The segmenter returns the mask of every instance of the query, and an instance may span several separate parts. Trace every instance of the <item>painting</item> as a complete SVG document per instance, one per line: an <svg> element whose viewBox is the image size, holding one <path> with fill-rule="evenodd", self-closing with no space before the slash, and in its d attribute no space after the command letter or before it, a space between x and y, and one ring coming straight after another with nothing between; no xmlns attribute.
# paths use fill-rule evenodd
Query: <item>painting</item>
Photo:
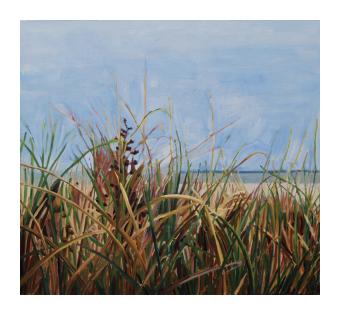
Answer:
<svg viewBox="0 0 340 315"><path fill-rule="evenodd" d="M319 152L320 80L320 21L265 21L197 21L132 21L93 21L23 20L20 27L20 293L46 295L84 294L97 295L247 295L320 294L320 156Z"/></svg>

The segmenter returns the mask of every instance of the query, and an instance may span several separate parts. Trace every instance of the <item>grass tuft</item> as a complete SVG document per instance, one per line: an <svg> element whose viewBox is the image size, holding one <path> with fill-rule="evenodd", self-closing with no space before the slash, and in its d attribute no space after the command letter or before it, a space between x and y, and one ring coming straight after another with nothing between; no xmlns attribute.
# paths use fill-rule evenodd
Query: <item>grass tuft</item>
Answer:
<svg viewBox="0 0 340 315"><path fill-rule="evenodd" d="M269 157L263 168L263 178L256 188L248 191L237 176L237 169L256 155L264 153L254 152L239 161L237 153L232 162L217 175L216 171L222 152L214 153L216 136L219 131L211 133L208 138L192 149L186 150L178 134L169 137L170 153L165 163L153 157L152 139L148 138L146 120L160 109L146 113L140 122L133 116L135 127L130 127L125 118L116 135L105 136L91 128L84 130L81 124L76 123L80 138L84 140L86 149L78 154L69 166L60 171L58 166L66 151L67 141L58 146L58 135L55 126L43 138L44 145L39 148L29 130L25 132L20 142L22 158L21 168L20 223L21 242L20 251L21 294L320 294L320 197L316 174L316 160L314 173L310 174L302 169L303 183L299 182L290 170L284 174L268 170ZM201 174L192 171L189 154L213 141L209 173ZM289 144L280 165L280 171L288 158ZM301 152L300 148L289 169L297 165ZM311 158L317 159L316 147ZM315 133L315 148L317 143L317 123ZM184 172L183 165L188 165Z"/></svg>

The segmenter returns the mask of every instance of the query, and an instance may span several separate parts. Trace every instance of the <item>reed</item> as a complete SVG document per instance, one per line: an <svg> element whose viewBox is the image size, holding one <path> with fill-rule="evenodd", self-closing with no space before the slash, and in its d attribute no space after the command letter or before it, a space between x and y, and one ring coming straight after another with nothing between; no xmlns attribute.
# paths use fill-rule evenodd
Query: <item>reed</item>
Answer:
<svg viewBox="0 0 340 315"><path fill-rule="evenodd" d="M224 168L218 179L215 174L219 156L217 151L213 157L209 173L204 177L190 170L190 161L178 136L169 138L171 150L165 169L164 163L153 158L145 126L148 117L158 111L145 113L140 123L133 117L135 127L130 127L125 118L116 135L105 136L100 132L85 130L78 124L78 132L86 147L65 170L58 170L57 166L65 151L66 144L56 145L56 128L46 133L43 148L37 148L33 138L28 131L21 140L22 161L21 166L20 227L21 238L20 251L21 294L320 294L320 201L319 190L314 179L311 184L300 185L288 172L284 177L279 173L268 172L268 162L263 169L263 180L253 192L231 190L232 177L238 167L253 157L254 153L240 161L236 157L230 165Z"/></svg>

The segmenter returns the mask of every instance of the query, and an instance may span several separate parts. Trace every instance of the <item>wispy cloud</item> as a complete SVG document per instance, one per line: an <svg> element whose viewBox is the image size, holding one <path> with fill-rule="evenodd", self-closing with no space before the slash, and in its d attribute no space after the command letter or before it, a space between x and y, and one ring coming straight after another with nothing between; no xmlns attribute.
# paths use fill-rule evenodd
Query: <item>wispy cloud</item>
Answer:
<svg viewBox="0 0 340 315"><path fill-rule="evenodd" d="M204 138L210 133L210 99L213 95L216 111L216 128L236 119L228 149L232 151L247 142L253 149L268 148L275 132L280 134L278 152L283 150L288 131L292 127L299 136L319 114L319 68L320 62L319 41L320 33L318 21L148 21L52 21L30 22L21 23L21 114L25 121L34 126L53 110L55 104L62 103L85 119L91 118L91 106L102 110L113 116L117 113L117 104L114 93L114 85L117 80L121 95L140 117L143 112L143 79L146 59L148 74L148 101L149 109L167 105L170 96L174 104L177 126L190 147Z"/></svg>

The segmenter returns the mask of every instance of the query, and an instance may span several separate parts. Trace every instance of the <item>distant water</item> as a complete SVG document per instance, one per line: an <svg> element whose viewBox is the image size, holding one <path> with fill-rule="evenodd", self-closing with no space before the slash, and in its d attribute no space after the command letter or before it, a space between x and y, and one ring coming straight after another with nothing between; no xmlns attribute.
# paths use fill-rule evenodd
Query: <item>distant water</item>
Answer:
<svg viewBox="0 0 340 315"><path fill-rule="evenodd" d="M271 172L264 174L263 172L251 171L239 171L241 172L234 173L230 175L230 180L234 180L239 179L244 183L259 183L265 177L269 181L275 180L278 176L282 178L287 178L288 173L286 171L278 172ZM304 183L302 182L313 183L311 182L320 183L320 171L313 172L315 171L291 171L288 176L292 179L295 179L297 183ZM206 172L200 172L198 176L200 179L204 180L208 173ZM214 178L219 179L223 172L218 171L214 173ZM197 175L199 171L192 171L192 177ZM183 172L182 181L184 178L185 172Z"/></svg>
<svg viewBox="0 0 340 315"><path fill-rule="evenodd" d="M236 180L234 181L240 180L246 184L254 184L258 183L262 181L264 177L270 182L274 180L278 177L286 179L288 174L287 171L277 172L271 172L264 174L263 172L251 171L241 171L230 174L229 180L231 181ZM295 179L297 183L310 183L314 182L318 184L320 183L320 171L291 171L288 176L292 179ZM199 175L199 180L205 181L206 177L208 176L209 172L203 171L199 172L192 169L191 174L192 179ZM222 171L216 171L214 175L214 179L217 180L222 176ZM35 181L39 181L41 174L39 171L34 172ZM81 178L85 175L79 174L81 173L75 174L73 173L72 177L77 178ZM181 183L184 180L186 171L182 171L181 178ZM24 179L23 169L21 167L21 180L25 180ZM30 175L27 176L30 178Z"/></svg>

